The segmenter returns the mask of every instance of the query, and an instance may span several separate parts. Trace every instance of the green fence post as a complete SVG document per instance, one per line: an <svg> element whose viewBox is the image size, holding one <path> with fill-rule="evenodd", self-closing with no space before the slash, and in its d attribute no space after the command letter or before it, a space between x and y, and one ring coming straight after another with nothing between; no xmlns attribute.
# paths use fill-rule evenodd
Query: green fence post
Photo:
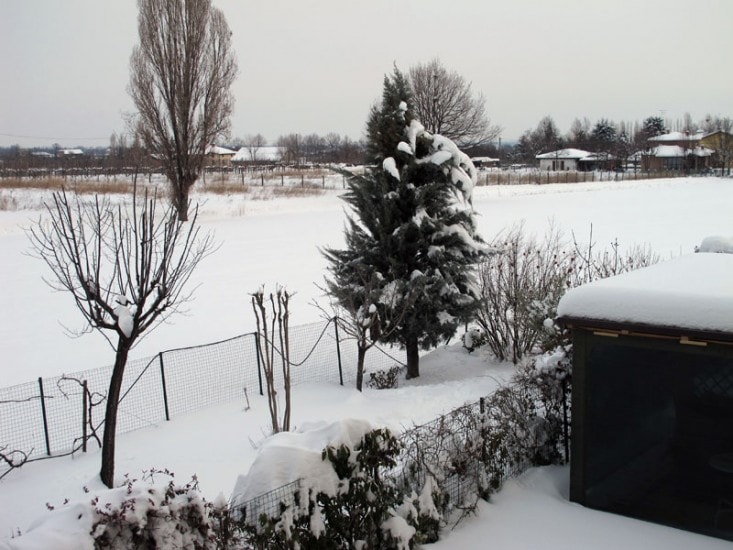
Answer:
<svg viewBox="0 0 733 550"><path fill-rule="evenodd" d="M166 383L163 356L162 352L158 354L159 358L160 371L161 375L162 386L164 403L164 408L166 422L170 420L169 408L168 403L167 387Z"/></svg>
<svg viewBox="0 0 733 550"><path fill-rule="evenodd" d="M335 330L336 345L338 365L339 372L340 384L342 386L344 385L343 380L342 362L341 358L340 345L340 341L338 327L338 317L334 317L333 319Z"/></svg>
<svg viewBox="0 0 733 550"><path fill-rule="evenodd" d="M49 436L48 426L47 419L47 413L45 403L45 399L43 381L40 376L38 379L42 412L42 416L44 431L46 450L48 456L51 456Z"/></svg>

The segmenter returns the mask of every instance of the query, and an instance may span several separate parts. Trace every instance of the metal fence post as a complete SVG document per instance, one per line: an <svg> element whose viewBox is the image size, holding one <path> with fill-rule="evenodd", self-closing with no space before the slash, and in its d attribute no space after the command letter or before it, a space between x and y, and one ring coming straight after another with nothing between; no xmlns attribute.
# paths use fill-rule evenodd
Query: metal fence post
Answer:
<svg viewBox="0 0 733 550"><path fill-rule="evenodd" d="M265 395L263 391L262 376L261 368L260 351L260 346L258 334L256 333L252 333L255 339L255 349L256 353L257 369L259 385L259 391L261 396Z"/></svg>
<svg viewBox="0 0 733 550"><path fill-rule="evenodd" d="M82 448L83 452L87 452L87 423L88 425L87 411L88 403L87 399L88 389L88 384L87 380L83 380L83 397L82 401L83 405L82 418L83 422L82 431L83 440L82 438Z"/></svg>
<svg viewBox="0 0 733 550"><path fill-rule="evenodd" d="M336 345L338 365L339 372L340 384L342 386L344 385L343 380L342 362L341 358L340 345L340 341L338 327L338 317L334 317L333 319L335 330Z"/></svg>
<svg viewBox="0 0 733 550"><path fill-rule="evenodd" d="M44 432L47 455L51 456L49 437L48 425L47 420L47 413L45 403L45 399L43 383L42 377L39 377L38 380L40 395Z"/></svg>
<svg viewBox="0 0 733 550"><path fill-rule="evenodd" d="M164 406L165 417L166 421L170 420L169 408L168 403L167 387L166 383L164 365L163 358L163 354L161 351L158 355L159 357L159 361L161 377L163 394Z"/></svg>

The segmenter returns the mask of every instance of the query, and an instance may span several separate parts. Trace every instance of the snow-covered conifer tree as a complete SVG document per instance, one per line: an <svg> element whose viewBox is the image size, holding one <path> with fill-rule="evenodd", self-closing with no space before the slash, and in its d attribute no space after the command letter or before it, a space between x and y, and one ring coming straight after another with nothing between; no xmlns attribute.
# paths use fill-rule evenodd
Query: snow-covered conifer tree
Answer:
<svg viewBox="0 0 733 550"><path fill-rule="evenodd" d="M411 114L409 84L396 68L392 77L386 77L382 105L373 107L368 124L368 149L371 161L377 164L364 175L352 177L345 198L353 213L345 229L346 250L325 249L324 254L331 263L332 279L327 282L329 290L341 304L351 303L353 312L363 312L359 322L383 342L398 343L407 350L407 378L419 376L419 349L428 349L453 336L460 325L471 318L477 302L474 266L486 252L486 246L476 231L471 196L476 177L475 170L468 157L449 139L428 133Z"/></svg>

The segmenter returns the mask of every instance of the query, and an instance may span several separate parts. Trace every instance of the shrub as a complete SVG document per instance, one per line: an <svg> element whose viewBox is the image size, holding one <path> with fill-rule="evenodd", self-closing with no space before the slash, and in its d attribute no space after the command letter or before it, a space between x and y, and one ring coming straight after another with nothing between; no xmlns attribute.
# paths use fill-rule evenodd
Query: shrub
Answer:
<svg viewBox="0 0 733 550"><path fill-rule="evenodd" d="M575 268L576 255L564 249L560 232L551 227L543 241L539 242L535 237L526 235L522 226L517 226L504 235L496 238L491 245L501 252L489 257L479 266L480 301L476 320L485 333L488 346L498 359L511 361L516 364L535 348L544 331L544 320L554 316L559 299L569 283L569 275Z"/></svg>
<svg viewBox="0 0 733 550"><path fill-rule="evenodd" d="M196 478L184 485L176 485L170 472L151 470L142 482L128 478L123 487L114 490L106 495L111 498L105 502L96 496L91 502L94 514L92 533L96 548L124 549L131 548L180 548L211 549L228 547L235 543L238 538L237 530L232 528L226 501L222 498L215 503L206 502L198 490L198 484ZM169 477L168 483L164 485L149 483L155 475ZM121 493L119 500L114 498L115 493Z"/></svg>
<svg viewBox="0 0 733 550"><path fill-rule="evenodd" d="M367 383L368 387L376 389L392 389L398 387L398 382L400 373L403 369L400 365L395 365L389 368L377 370L377 371L369 373L369 379Z"/></svg>
<svg viewBox="0 0 733 550"><path fill-rule="evenodd" d="M472 327L465 332L461 338L463 347L471 354L476 349L481 347L487 343L487 336L484 331L477 327Z"/></svg>
<svg viewBox="0 0 733 550"><path fill-rule="evenodd" d="M498 359L512 361L515 365L530 354L553 350L558 345L567 344L567 335L554 325L558 304L565 291L569 288L656 263L660 258L647 248L637 246L622 254L617 240L611 243L611 248L597 252L593 242L592 227L588 246L582 248L574 237L572 244L565 242L560 232L551 226L542 241L527 235L521 225L497 237L491 245L501 252L487 258L479 267L480 302L476 320L486 336L487 345Z"/></svg>

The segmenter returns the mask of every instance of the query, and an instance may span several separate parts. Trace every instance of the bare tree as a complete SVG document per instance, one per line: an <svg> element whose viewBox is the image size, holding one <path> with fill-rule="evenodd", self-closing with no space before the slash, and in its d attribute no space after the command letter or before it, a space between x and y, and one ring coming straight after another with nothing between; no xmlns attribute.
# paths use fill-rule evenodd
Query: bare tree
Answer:
<svg viewBox="0 0 733 550"><path fill-rule="evenodd" d="M287 164L292 165L299 165L303 154L303 141L300 135L295 133L279 136L277 143L281 150L282 161Z"/></svg>
<svg viewBox="0 0 733 550"><path fill-rule="evenodd" d="M118 405L128 353L145 332L164 321L189 299L191 294L184 289L196 266L212 249L213 241L211 235L200 235L196 222L197 210L188 226L176 218L175 208L170 207L162 218L156 216L157 201L155 196L138 201L134 194L132 206L112 205L108 198L97 195L93 201L85 202L77 195L69 197L64 190L53 194L53 201L46 206L46 217L38 220L28 231L35 252L44 260L55 277L47 283L54 288L70 292L86 323L82 332L97 330L106 338L116 354L107 397L102 449L101 479L107 487L112 487L114 480L115 438Z"/></svg>
<svg viewBox="0 0 733 550"><path fill-rule="evenodd" d="M501 133L502 128L492 123L485 111L485 97L481 94L475 96L471 88L471 84L455 71L450 71L436 58L425 64L419 64L410 68L409 73L413 94L413 108L416 116L429 132L440 134L454 141L460 148L466 148L484 145L497 139Z"/></svg>
<svg viewBox="0 0 733 550"><path fill-rule="evenodd" d="M340 134L334 132L330 132L324 137L326 152L327 150L328 160L330 162L338 162L339 152L342 146L342 138Z"/></svg>
<svg viewBox="0 0 733 550"><path fill-rule="evenodd" d="M190 189L202 173L206 148L218 138L228 133L233 103L230 87L237 74L237 65L231 45L231 32L222 11L211 6L211 0L138 0L139 45L134 48L130 62L130 79L129 92L139 113L137 130L148 149L162 160L171 188L172 201L181 220L187 220Z"/></svg>
<svg viewBox="0 0 733 550"><path fill-rule="evenodd" d="M251 295L251 301L256 320L257 353L265 375L269 408L273 433L290 430L291 410L291 367L289 345L289 303L292 295L282 288L278 288L275 294L271 293L266 297L263 287ZM281 423L278 411L278 393L275 382L275 372L276 354L280 356L282 371L282 380L284 395L283 417ZM268 316L268 301L271 310ZM278 342L274 341L277 333Z"/></svg>
<svg viewBox="0 0 733 550"><path fill-rule="evenodd" d="M258 133L254 135L248 135L244 138L243 142L250 156L250 159L253 164L257 162L257 156L260 149L266 145L266 139L263 135Z"/></svg>

